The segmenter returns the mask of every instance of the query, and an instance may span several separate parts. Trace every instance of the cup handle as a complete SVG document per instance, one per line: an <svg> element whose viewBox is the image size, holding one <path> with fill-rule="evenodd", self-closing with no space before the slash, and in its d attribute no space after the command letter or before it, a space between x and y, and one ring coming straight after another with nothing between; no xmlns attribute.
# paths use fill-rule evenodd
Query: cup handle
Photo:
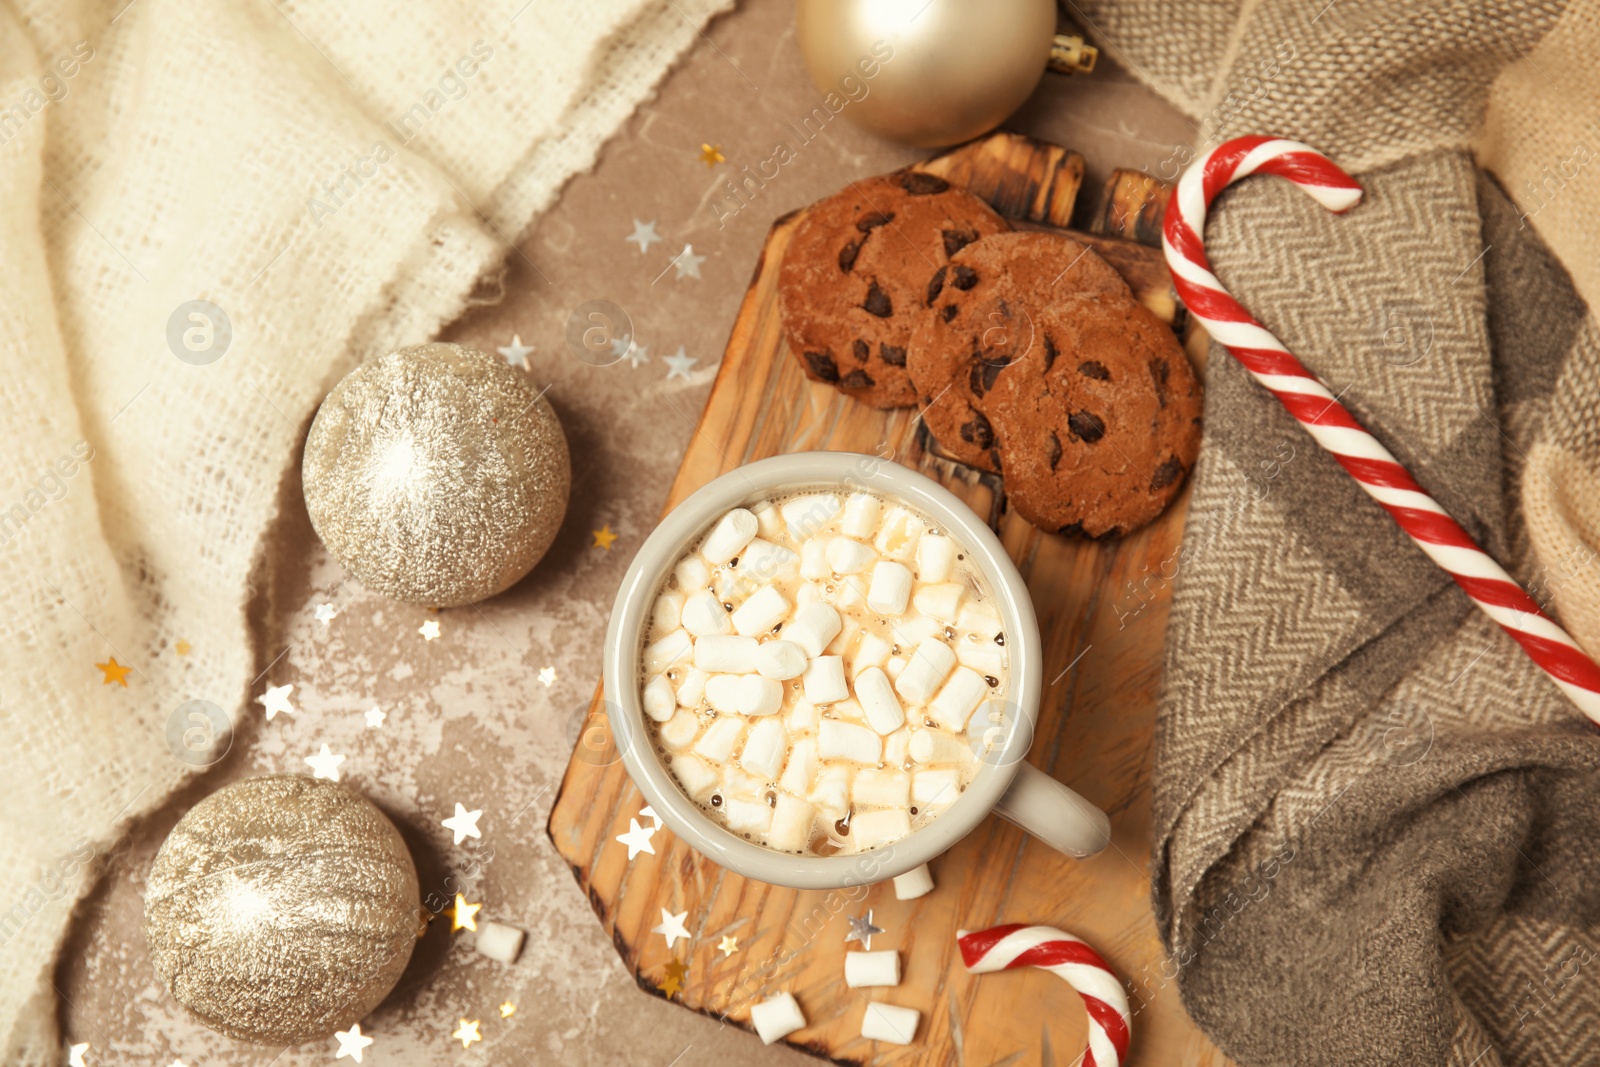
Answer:
<svg viewBox="0 0 1600 1067"><path fill-rule="evenodd" d="M1086 858L1103 850L1112 841L1108 816L1080 795L1044 772L1023 761L1015 779L995 807L997 813L1057 850L1075 858Z"/></svg>

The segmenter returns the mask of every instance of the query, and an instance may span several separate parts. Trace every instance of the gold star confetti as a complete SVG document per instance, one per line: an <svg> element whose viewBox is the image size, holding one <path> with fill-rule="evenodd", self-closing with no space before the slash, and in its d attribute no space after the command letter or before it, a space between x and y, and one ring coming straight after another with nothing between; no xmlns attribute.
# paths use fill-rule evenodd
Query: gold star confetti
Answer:
<svg viewBox="0 0 1600 1067"><path fill-rule="evenodd" d="M594 543L593 547L597 547L609 552L614 542L618 539L618 535L612 532L607 522L601 529L593 531Z"/></svg>
<svg viewBox="0 0 1600 1067"><path fill-rule="evenodd" d="M722 153L720 145L704 143L701 145L700 158L709 168L726 161L726 157Z"/></svg>
<svg viewBox="0 0 1600 1067"><path fill-rule="evenodd" d="M483 1040L479 1031L480 1021L460 1019L458 1028L452 1033L452 1037L461 1041L464 1049L469 1048L472 1043Z"/></svg>
<svg viewBox="0 0 1600 1067"><path fill-rule="evenodd" d="M673 995L682 991L687 968L683 961L673 958L666 967L665 971L666 977L660 988L669 1000Z"/></svg>
<svg viewBox="0 0 1600 1067"><path fill-rule="evenodd" d="M476 913L481 909L482 905L469 903L463 894L457 893L455 897L455 905L449 910L452 920L452 931L464 929L477 931L475 917Z"/></svg>
<svg viewBox="0 0 1600 1067"><path fill-rule="evenodd" d="M430 619L423 622L418 628L418 632L427 641L432 641L440 636L440 628L437 620Z"/></svg>
<svg viewBox="0 0 1600 1067"><path fill-rule="evenodd" d="M509 1018L516 1012L516 1005L512 1002L508 1000L500 1005L499 1009L502 1018Z"/></svg>
<svg viewBox="0 0 1600 1067"><path fill-rule="evenodd" d="M551 686L556 679L556 672L553 666L547 666L538 671L538 680L547 687Z"/></svg>
<svg viewBox="0 0 1600 1067"><path fill-rule="evenodd" d="M113 655L107 663L96 663L95 666L103 672L103 685L119 684L124 688L128 688L126 677L131 669L129 666L121 665Z"/></svg>
<svg viewBox="0 0 1600 1067"><path fill-rule="evenodd" d="M734 952L738 951L738 938L731 936L723 936L717 948L723 953L725 958L730 957Z"/></svg>
<svg viewBox="0 0 1600 1067"><path fill-rule="evenodd" d="M191 643L183 639L179 639L175 645L175 653L180 656L185 656L189 654L192 649Z"/></svg>

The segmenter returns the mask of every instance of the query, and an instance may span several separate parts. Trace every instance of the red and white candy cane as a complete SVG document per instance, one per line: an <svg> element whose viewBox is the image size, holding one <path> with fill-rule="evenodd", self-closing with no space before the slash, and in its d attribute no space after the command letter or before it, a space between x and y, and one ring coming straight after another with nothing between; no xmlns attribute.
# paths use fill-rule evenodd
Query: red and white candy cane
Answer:
<svg viewBox="0 0 1600 1067"><path fill-rule="evenodd" d="M1020 967L1037 967L1050 971L1071 984L1084 1000L1089 1019L1088 1047L1082 1059L1082 1067L1120 1067L1126 1060L1131 1033L1131 1019L1127 996L1122 983L1106 961L1090 945L1072 935L1051 927L1008 923L977 932L957 931L958 946L969 973L979 974Z"/></svg>
<svg viewBox="0 0 1600 1067"><path fill-rule="evenodd" d="M1445 570L1489 617L1504 629L1590 719L1600 723L1600 668L1412 477L1387 449L1360 425L1330 391L1224 289L1209 267L1202 236L1208 208L1216 196L1232 182L1260 171L1289 179L1327 209L1341 213L1357 204L1363 192L1354 181L1319 152L1294 140L1252 136L1229 140L1201 156L1182 176L1165 215L1163 247L1177 293L1189 310L1287 409L1438 566Z"/></svg>

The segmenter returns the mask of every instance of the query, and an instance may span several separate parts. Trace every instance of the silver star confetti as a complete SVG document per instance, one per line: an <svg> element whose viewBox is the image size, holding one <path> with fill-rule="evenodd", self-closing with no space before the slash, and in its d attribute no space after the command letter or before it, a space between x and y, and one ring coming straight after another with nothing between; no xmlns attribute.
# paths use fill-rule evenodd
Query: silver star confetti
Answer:
<svg viewBox="0 0 1600 1067"><path fill-rule="evenodd" d="M441 821L442 825L451 830L454 836L454 844L458 845L467 837L482 838L476 822L482 814L482 810L467 811L461 803L456 802L454 816Z"/></svg>
<svg viewBox="0 0 1600 1067"><path fill-rule="evenodd" d="M365 712L366 721L368 728L381 728L387 716L379 707L375 706Z"/></svg>
<svg viewBox="0 0 1600 1067"><path fill-rule="evenodd" d="M630 819L630 827L628 831L616 837L617 841L626 845L628 852L628 860L632 861L641 852L656 854L651 839L656 831L655 827L643 827L637 819Z"/></svg>
<svg viewBox="0 0 1600 1067"><path fill-rule="evenodd" d="M885 933L884 929L873 926L873 911L869 909L865 917L846 917L851 929L844 939L846 944L852 941L859 941L867 951L871 951L871 939L873 935Z"/></svg>
<svg viewBox="0 0 1600 1067"><path fill-rule="evenodd" d="M535 347L523 345L520 339L520 334L514 334L510 345L497 348L499 352L505 359L508 365L526 367L526 357L535 351Z"/></svg>
<svg viewBox="0 0 1600 1067"><path fill-rule="evenodd" d="M324 742L319 753L313 756L304 758L304 762L313 769L313 777L329 779L336 782L340 780L338 767L347 759L344 755L331 753L329 745Z"/></svg>
<svg viewBox="0 0 1600 1067"><path fill-rule="evenodd" d="M686 277L701 280L700 266L708 257L698 256L693 253L692 245L686 245L683 251L673 260L671 265L676 268L675 280L681 280Z"/></svg>
<svg viewBox="0 0 1600 1067"><path fill-rule="evenodd" d="M288 702L294 688L293 684L286 684L281 686L271 687L261 696L256 698L256 702L263 705L267 720L271 721L278 712L284 712L290 714L296 714L296 709Z"/></svg>
<svg viewBox="0 0 1600 1067"><path fill-rule="evenodd" d="M677 351L674 355L663 357L669 368L667 380L680 376L685 381L691 381L690 372L698 358L687 356L684 347L680 345Z"/></svg>
<svg viewBox="0 0 1600 1067"><path fill-rule="evenodd" d="M337 610L330 604L325 603L318 606L315 610L314 617L325 625L329 623L337 614Z"/></svg>
<svg viewBox="0 0 1600 1067"><path fill-rule="evenodd" d="M651 932L662 934L666 940L669 951L675 944L678 938L689 939L691 936L684 923L687 917L687 911L674 915L662 907L661 912L663 920L661 924L653 928Z"/></svg>
<svg viewBox="0 0 1600 1067"><path fill-rule="evenodd" d="M646 223L634 218L633 222L634 230L632 234L624 238L625 241L636 243L641 254L647 252L650 244L664 241L656 233L656 220Z"/></svg>

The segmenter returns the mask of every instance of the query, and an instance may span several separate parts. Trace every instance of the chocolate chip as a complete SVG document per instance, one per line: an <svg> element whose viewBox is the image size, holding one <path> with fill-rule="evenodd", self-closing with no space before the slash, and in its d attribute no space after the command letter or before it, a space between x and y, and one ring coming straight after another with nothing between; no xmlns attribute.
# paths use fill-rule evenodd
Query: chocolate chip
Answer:
<svg viewBox="0 0 1600 1067"><path fill-rule="evenodd" d="M1164 359L1154 359L1149 361L1148 366L1157 396L1159 407L1164 408L1167 404L1169 388L1170 364Z"/></svg>
<svg viewBox="0 0 1600 1067"><path fill-rule="evenodd" d="M837 365L828 353L807 351L802 354L814 377L825 382L834 383L838 382L839 376Z"/></svg>
<svg viewBox="0 0 1600 1067"><path fill-rule="evenodd" d="M952 266L952 283L956 288L964 291L969 290L978 283L978 275L973 269L964 265L956 264Z"/></svg>
<svg viewBox="0 0 1600 1067"><path fill-rule="evenodd" d="M874 279L870 284L866 298L862 306L868 313L881 318L887 318L893 313L890 299L887 293L882 290Z"/></svg>
<svg viewBox="0 0 1600 1067"><path fill-rule="evenodd" d="M1120 537L1122 532L1120 526L1113 526L1098 534L1089 535L1090 539L1096 541L1110 540Z"/></svg>
<svg viewBox="0 0 1600 1067"><path fill-rule="evenodd" d="M860 389L872 387L876 382L864 371L860 369L854 369L842 377L839 383L842 387Z"/></svg>
<svg viewBox="0 0 1600 1067"><path fill-rule="evenodd" d="M933 175L914 171L905 171L900 174L898 179L901 186L905 191L913 195L932 195L947 191L950 187L948 182Z"/></svg>
<svg viewBox="0 0 1600 1067"><path fill-rule="evenodd" d="M856 339L853 343L852 349L854 357L858 362L865 363L868 359L870 355L870 345L864 340L860 339Z"/></svg>
<svg viewBox="0 0 1600 1067"><path fill-rule="evenodd" d="M947 266L940 266L930 280L926 292L925 303L931 307L934 301L942 291L947 271Z"/></svg>
<svg viewBox="0 0 1600 1067"><path fill-rule="evenodd" d="M979 238L979 234L972 230L946 230L942 232L943 246L947 257L951 256Z"/></svg>
<svg viewBox="0 0 1600 1067"><path fill-rule="evenodd" d="M1056 471L1062 452L1061 444L1056 433L1052 431L1049 435L1049 466L1052 472Z"/></svg>
<svg viewBox="0 0 1600 1067"><path fill-rule="evenodd" d="M993 447L989 449L989 457L996 471L1002 470L1001 455L998 447Z"/></svg>
<svg viewBox="0 0 1600 1067"><path fill-rule="evenodd" d="M888 365L898 367L905 367L907 360L906 348L898 346L892 346L880 343L879 354L882 361Z"/></svg>
<svg viewBox="0 0 1600 1067"><path fill-rule="evenodd" d="M1081 522L1074 522L1061 526L1056 533L1067 536L1075 536L1082 535L1083 531L1083 527Z"/></svg>
<svg viewBox="0 0 1600 1067"><path fill-rule="evenodd" d="M1184 469L1181 463L1174 457L1169 457L1157 467L1150 480L1150 490L1155 491L1166 488L1176 482L1184 474Z"/></svg>
<svg viewBox="0 0 1600 1067"><path fill-rule="evenodd" d="M957 305L953 304L949 304L944 307L941 313L942 318L944 322L949 323L958 313L959 309Z"/></svg>
<svg viewBox="0 0 1600 1067"><path fill-rule="evenodd" d="M1006 356L992 358L983 362L981 376L983 392L991 391L1001 370L1010 364L1010 357Z"/></svg>
<svg viewBox="0 0 1600 1067"><path fill-rule="evenodd" d="M855 223L856 229L864 234L869 233L873 229L891 222L895 217L893 212L883 212L879 211L864 216Z"/></svg>
<svg viewBox="0 0 1600 1067"><path fill-rule="evenodd" d="M1059 353L1051 337L1046 333L1043 340L1044 352L1044 369L1049 372Z"/></svg>
<svg viewBox="0 0 1600 1067"><path fill-rule="evenodd" d="M981 361L975 360L969 365L969 377L968 388L975 396L980 397L984 396L983 374Z"/></svg>
<svg viewBox="0 0 1600 1067"><path fill-rule="evenodd" d="M1110 381L1110 374L1106 367L1098 361L1085 361L1078 366L1078 374L1095 380Z"/></svg>
<svg viewBox="0 0 1600 1067"><path fill-rule="evenodd" d="M1068 424L1069 430L1074 438L1090 443L1097 441L1104 436L1105 424L1099 416L1086 411L1072 412L1068 417Z"/></svg>
<svg viewBox="0 0 1600 1067"><path fill-rule="evenodd" d="M838 264L842 272L848 273L852 271L863 243L859 240L852 240L841 249L838 258Z"/></svg>
<svg viewBox="0 0 1600 1067"><path fill-rule="evenodd" d="M974 412L972 420L961 425L959 432L961 437L965 442L975 445L981 449L988 449L993 445L994 439L992 427L986 417L981 413Z"/></svg>

